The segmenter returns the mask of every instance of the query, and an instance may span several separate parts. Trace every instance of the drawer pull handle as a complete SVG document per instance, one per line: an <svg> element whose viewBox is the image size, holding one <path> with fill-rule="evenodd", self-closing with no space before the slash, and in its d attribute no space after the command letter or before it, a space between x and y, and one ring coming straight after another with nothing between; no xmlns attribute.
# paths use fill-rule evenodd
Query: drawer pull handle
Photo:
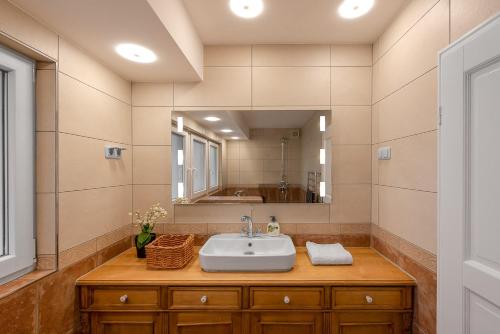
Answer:
<svg viewBox="0 0 500 334"><path fill-rule="evenodd" d="M120 297L119 299L121 303L126 303L128 301L128 297L126 294L121 296Z"/></svg>
<svg viewBox="0 0 500 334"><path fill-rule="evenodd" d="M203 304L207 303L208 299L209 298L205 295L203 295L200 299L201 303Z"/></svg>
<svg viewBox="0 0 500 334"><path fill-rule="evenodd" d="M285 296L283 300L283 301L285 304L289 304L290 302L290 298L287 296Z"/></svg>
<svg viewBox="0 0 500 334"><path fill-rule="evenodd" d="M368 304L372 304L373 302L373 298L371 296L367 295L366 297L365 295L366 301Z"/></svg>

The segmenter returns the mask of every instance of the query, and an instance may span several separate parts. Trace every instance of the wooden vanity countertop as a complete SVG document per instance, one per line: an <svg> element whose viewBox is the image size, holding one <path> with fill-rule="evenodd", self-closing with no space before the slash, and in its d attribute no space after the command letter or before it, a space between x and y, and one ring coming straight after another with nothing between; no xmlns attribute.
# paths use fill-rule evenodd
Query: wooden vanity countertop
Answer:
<svg viewBox="0 0 500 334"><path fill-rule="evenodd" d="M383 285L415 285L414 279L406 273L383 257L373 249L368 247L355 247L347 248L353 256L355 264L347 266L312 266L304 247L296 247L297 253L295 267L289 272L203 272L199 264L198 255L199 247L195 247L195 256L185 268L174 270L147 270L145 259L138 259L135 255L135 248L131 248L81 277L77 281L77 285L173 285L177 286L210 285L292 285Z"/></svg>

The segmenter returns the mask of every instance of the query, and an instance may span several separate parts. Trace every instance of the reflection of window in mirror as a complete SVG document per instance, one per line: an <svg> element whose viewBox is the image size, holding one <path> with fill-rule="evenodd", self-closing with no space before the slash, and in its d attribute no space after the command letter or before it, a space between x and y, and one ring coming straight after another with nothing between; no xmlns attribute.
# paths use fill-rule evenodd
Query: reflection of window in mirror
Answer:
<svg viewBox="0 0 500 334"><path fill-rule="evenodd" d="M220 160L221 144L215 141L215 138L202 134L199 128L195 131L187 125L194 126L186 119L187 124L180 133L174 129L171 134L172 152L171 156L172 166L171 174L172 186L172 201L179 200L193 202L200 198L218 190L220 185ZM176 125L175 121L172 125Z"/></svg>
<svg viewBox="0 0 500 334"><path fill-rule="evenodd" d="M193 110L174 112L172 120L182 117L184 121L184 169L172 174L172 183L184 181L184 196L192 203L319 203L331 201L331 135L330 131L331 111L309 110L240 110L236 111ZM181 179L178 174L185 172L185 178ZM320 149L322 153L320 162Z"/></svg>

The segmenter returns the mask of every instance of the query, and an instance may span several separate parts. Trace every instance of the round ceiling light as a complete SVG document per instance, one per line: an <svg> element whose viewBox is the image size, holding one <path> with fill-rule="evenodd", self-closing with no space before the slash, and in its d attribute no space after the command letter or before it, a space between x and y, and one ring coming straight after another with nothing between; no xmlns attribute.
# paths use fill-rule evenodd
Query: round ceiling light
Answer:
<svg viewBox="0 0 500 334"><path fill-rule="evenodd" d="M338 12L341 17L348 19L352 19L357 18L369 12L372 8L374 4L374 0L344 0L338 8Z"/></svg>
<svg viewBox="0 0 500 334"><path fill-rule="evenodd" d="M229 4L230 8L234 14L240 17L248 19L250 18L254 18L261 14L263 10L263 0L230 0Z"/></svg>
<svg viewBox="0 0 500 334"><path fill-rule="evenodd" d="M231 139L233 140L237 140L241 138L237 136L236 136L232 136Z"/></svg>
<svg viewBox="0 0 500 334"><path fill-rule="evenodd" d="M213 116L210 116L203 118L208 121L213 122L220 121L220 118Z"/></svg>
<svg viewBox="0 0 500 334"><path fill-rule="evenodd" d="M223 130L219 130L224 133L230 133L234 131L230 129L221 129Z"/></svg>
<svg viewBox="0 0 500 334"><path fill-rule="evenodd" d="M156 54L151 50L139 45L131 43L123 43L116 46L115 50L119 55L128 60L139 63L151 63L157 60Z"/></svg>

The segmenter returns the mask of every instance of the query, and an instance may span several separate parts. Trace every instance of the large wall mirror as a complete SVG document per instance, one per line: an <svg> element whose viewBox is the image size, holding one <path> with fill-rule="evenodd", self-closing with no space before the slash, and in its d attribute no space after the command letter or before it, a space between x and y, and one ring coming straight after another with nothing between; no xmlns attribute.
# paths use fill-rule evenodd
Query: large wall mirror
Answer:
<svg viewBox="0 0 500 334"><path fill-rule="evenodd" d="M214 203L331 203L331 111L317 110L240 110L234 111L192 110L190 111L173 111L172 116L172 199L175 204Z"/></svg>

